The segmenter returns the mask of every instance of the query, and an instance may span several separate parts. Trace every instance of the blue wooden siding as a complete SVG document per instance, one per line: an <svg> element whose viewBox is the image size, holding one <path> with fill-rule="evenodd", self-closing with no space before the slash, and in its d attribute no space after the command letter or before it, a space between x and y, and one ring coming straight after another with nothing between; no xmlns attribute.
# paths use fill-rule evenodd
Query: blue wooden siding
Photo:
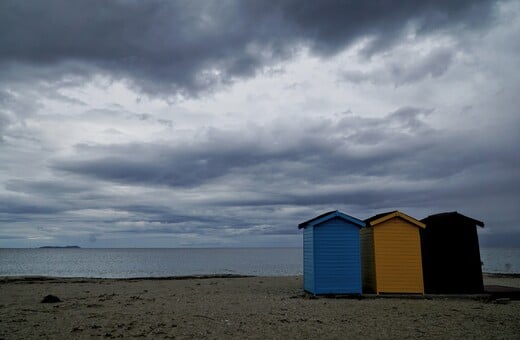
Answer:
<svg viewBox="0 0 520 340"><path fill-rule="evenodd" d="M304 289L310 292L314 292L315 287L314 282L315 282L314 262L314 239L313 234L314 228L305 228L304 231L303 241L304 243Z"/></svg>
<svg viewBox="0 0 520 340"><path fill-rule="evenodd" d="M308 229L314 229L314 270L313 274L314 284L313 294L359 294L362 292L361 281L360 246L359 231L359 226L353 224L341 218L336 217L318 225Z"/></svg>

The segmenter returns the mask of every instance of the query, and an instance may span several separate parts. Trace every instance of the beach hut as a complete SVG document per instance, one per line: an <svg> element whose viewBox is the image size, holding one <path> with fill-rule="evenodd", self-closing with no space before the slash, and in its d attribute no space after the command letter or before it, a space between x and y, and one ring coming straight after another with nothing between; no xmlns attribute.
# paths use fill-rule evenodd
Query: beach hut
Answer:
<svg viewBox="0 0 520 340"><path fill-rule="evenodd" d="M374 216L366 220L366 228L360 230L363 286L364 292L379 293L424 293L419 229L426 228L423 223L399 211L394 211Z"/></svg>
<svg viewBox="0 0 520 340"><path fill-rule="evenodd" d="M359 230L366 224L360 220L338 211L330 211L298 225L298 229L303 229L304 263L304 289L313 294L362 294L361 279L360 248Z"/></svg>
<svg viewBox="0 0 520 340"><path fill-rule="evenodd" d="M484 223L455 212L447 212L429 216L421 221L426 224L427 228L420 231L421 240L425 293L463 294L483 292L483 283L481 262L477 231L477 226L484 227Z"/></svg>

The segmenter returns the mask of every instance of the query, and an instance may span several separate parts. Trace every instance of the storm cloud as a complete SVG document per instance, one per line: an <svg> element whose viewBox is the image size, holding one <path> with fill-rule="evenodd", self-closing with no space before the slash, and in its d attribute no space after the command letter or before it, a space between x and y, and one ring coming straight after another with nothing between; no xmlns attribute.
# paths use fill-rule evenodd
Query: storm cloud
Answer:
<svg viewBox="0 0 520 340"><path fill-rule="evenodd" d="M253 77L261 70L292 57L304 47L320 57L334 55L355 42L365 39L369 41L363 51L366 56L383 51L397 43L404 34L426 35L451 29L455 30L482 29L492 22L495 3L491 1L396 1L371 2L319 1L307 2L289 1L148 1L143 2L123 1L57 1L35 2L3 1L0 7L0 64L3 78L32 78L36 75L41 80L53 82L71 75L86 78L98 73L108 74L115 79L124 79L140 90L152 95L191 96L244 78ZM443 59L447 56L431 56L440 59L434 73L442 72ZM408 81L420 76L411 71L402 76Z"/></svg>
<svg viewBox="0 0 520 340"><path fill-rule="evenodd" d="M301 236L297 224L327 210L339 209L362 219L383 211L400 209L417 218L453 209L487 223L479 233L485 246L513 246L519 239L520 159L518 125L520 5L513 1L281 1L55 1L37 2L3 1L0 5L0 248L73 244L87 247L300 246Z"/></svg>

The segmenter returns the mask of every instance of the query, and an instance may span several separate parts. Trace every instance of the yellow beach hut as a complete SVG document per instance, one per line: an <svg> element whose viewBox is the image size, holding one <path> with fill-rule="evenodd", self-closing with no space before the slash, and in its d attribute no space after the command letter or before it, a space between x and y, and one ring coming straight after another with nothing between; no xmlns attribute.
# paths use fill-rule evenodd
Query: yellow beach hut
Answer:
<svg viewBox="0 0 520 340"><path fill-rule="evenodd" d="M363 291L367 293L413 293L424 294L420 236L419 229L426 228L425 224L399 211L393 211L373 216L366 220L366 228L360 229L361 256Z"/></svg>

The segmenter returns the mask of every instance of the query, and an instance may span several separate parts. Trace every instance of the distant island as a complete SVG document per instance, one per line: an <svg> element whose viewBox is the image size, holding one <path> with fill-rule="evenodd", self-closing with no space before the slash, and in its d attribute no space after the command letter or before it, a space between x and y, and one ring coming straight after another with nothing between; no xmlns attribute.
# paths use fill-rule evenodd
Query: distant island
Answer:
<svg viewBox="0 0 520 340"><path fill-rule="evenodd" d="M66 249L71 248L81 248L81 247L74 245L72 246L43 246L38 248L43 249L55 249L57 248L59 249L68 248Z"/></svg>

